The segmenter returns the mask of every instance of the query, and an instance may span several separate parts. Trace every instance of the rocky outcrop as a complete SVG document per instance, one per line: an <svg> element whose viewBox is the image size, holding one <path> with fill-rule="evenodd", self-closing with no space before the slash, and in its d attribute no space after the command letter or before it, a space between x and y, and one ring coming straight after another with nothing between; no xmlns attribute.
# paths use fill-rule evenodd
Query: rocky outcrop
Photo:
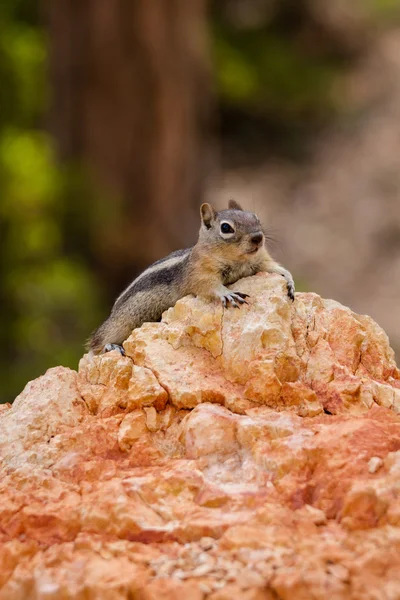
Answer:
<svg viewBox="0 0 400 600"><path fill-rule="evenodd" d="M238 282L234 288L250 294L249 306L226 310L196 298L185 298L164 314L162 322L142 325L125 343L126 358L115 351L98 357L84 356L78 373L58 366L28 385L12 406L3 406L0 412L0 600L60 599L211 600L300 600L400 598L400 377L385 333L368 317L356 315L338 303L310 294L298 294L293 304L286 299L283 282L278 276L260 275Z"/></svg>

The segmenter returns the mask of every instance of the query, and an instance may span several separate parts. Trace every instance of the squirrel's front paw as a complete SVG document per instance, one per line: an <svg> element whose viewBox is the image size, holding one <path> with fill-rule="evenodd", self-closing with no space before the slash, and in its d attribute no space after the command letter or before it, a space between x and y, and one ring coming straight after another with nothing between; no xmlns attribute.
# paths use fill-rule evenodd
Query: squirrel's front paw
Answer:
<svg viewBox="0 0 400 600"><path fill-rule="evenodd" d="M226 307L227 309L228 303L229 303L236 308L240 308L240 305L249 303L245 300L250 296L246 294L239 292L229 292L228 294L224 295L221 297L221 301L225 309Z"/></svg>
<svg viewBox="0 0 400 600"><path fill-rule="evenodd" d="M122 346L112 343L110 343L105 345L104 350L105 353L109 352L113 350L118 350L122 356L125 356L125 352Z"/></svg>
<svg viewBox="0 0 400 600"><path fill-rule="evenodd" d="M287 292L289 297L293 302L295 298L295 289L294 282L292 281L288 281L287 284Z"/></svg>
<svg viewBox="0 0 400 600"><path fill-rule="evenodd" d="M284 269L280 267L279 273L285 278L287 286L287 293L289 298L293 301L294 301L295 297L295 285L291 273L285 269Z"/></svg>

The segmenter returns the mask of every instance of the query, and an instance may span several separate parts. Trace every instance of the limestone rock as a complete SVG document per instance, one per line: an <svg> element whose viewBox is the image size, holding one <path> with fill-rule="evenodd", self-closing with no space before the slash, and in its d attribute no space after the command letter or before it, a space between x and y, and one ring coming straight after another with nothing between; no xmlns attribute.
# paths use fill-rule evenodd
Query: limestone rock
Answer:
<svg viewBox="0 0 400 600"><path fill-rule="evenodd" d="M0 600L127 600L190 599L300 600L400 598L400 378L386 334L368 317L357 315L335 302L310 294L298 294L293 304L287 298L280 276L260 275L239 282L233 287L250 295L249 306L226 310L197 298L184 298L164 314L162 322L142 325L125 343L126 358L114 352L98 357L84 356L78 373L58 366L27 386L13 404L0 407Z"/></svg>

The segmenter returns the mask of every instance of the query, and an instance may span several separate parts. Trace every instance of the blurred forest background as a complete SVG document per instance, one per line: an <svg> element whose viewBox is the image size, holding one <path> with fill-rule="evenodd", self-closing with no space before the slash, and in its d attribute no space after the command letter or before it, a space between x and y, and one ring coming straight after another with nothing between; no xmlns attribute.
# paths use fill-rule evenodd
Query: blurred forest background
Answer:
<svg viewBox="0 0 400 600"><path fill-rule="evenodd" d="M0 13L0 402L11 401L27 382L58 363L76 368L86 338L107 314L117 293L146 265L173 250L194 244L197 235L199 203L205 199L223 207L230 196L258 211L280 240L272 254L294 273L298 288L334 298L374 317L388 332L394 349L400 350L400 21L399 0L152 0L125 2L114 0L1 0Z"/></svg>

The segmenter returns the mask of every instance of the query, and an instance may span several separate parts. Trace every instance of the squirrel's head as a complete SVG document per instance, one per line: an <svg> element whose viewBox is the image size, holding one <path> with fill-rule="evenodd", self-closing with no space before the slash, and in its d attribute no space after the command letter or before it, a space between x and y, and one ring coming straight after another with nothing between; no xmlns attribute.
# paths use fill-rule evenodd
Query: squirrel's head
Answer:
<svg viewBox="0 0 400 600"><path fill-rule="evenodd" d="M201 217L200 240L213 246L223 248L232 259L238 258L247 259L252 255L257 255L258 251L263 248L265 239L261 223L258 218L254 213L245 211L235 200L229 200L228 209L217 212L210 204L206 203L201 205L200 210Z"/></svg>

